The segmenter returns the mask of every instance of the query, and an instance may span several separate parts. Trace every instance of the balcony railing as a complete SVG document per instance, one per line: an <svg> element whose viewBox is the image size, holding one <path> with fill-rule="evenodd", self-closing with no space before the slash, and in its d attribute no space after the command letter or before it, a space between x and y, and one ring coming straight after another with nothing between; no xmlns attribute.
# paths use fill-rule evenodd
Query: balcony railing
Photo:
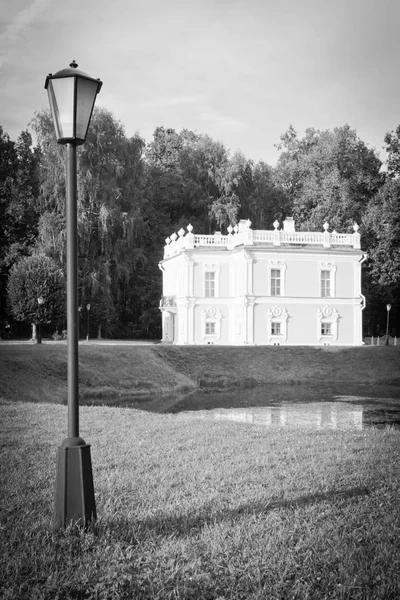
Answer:
<svg viewBox="0 0 400 600"><path fill-rule="evenodd" d="M343 246L361 249L360 241L359 226L354 224L354 234L333 232L329 232L329 223L324 223L324 232L307 232L278 229L279 223L275 221L273 230L252 230L250 221L241 221L239 225L228 227L228 235L217 233L213 235L203 235L193 234L191 225L187 225L187 232L181 227L178 234L174 233L166 239L166 244L164 248L164 259L173 256L184 250L199 247L217 247L229 250L241 245L249 246L260 245L268 245L279 246L288 244L293 245L306 245L321 246L327 248L334 246Z"/></svg>
<svg viewBox="0 0 400 600"><path fill-rule="evenodd" d="M176 307L176 296L162 296L160 300L160 307Z"/></svg>

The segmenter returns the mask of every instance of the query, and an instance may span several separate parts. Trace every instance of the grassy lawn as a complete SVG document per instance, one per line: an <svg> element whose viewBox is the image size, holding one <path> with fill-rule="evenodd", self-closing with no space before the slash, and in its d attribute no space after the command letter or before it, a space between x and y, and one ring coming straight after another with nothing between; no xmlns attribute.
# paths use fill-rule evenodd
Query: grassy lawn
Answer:
<svg viewBox="0 0 400 600"><path fill-rule="evenodd" d="M400 596L400 496L400 432L392 429L347 431L335 430L308 431L262 428L234 422L205 420L200 414L158 415L135 410L104 407L81 407L81 436L91 444L98 518L97 524L85 534L76 529L58 530L52 528L56 449L66 435L67 413L66 406L2 401L0 407L1 457L0 599L7 600L212 599L217 600L360 599L397 600Z"/></svg>
<svg viewBox="0 0 400 600"><path fill-rule="evenodd" d="M98 520L85 534L78 529L56 530L53 525L56 450L66 436L67 420L66 396L67 350L63 344L24 345L0 344L0 600L205 600L368 599L397 600L400 596L400 431L395 429L335 430L316 431L267 428L230 421L211 421L199 413L157 414L132 409L81 406L81 436L91 444ZM266 348L130 346L97 346L88 344L80 347L80 392L83 400L146 395L167 402L166 395L187 389L244 388L260 384L310 382L399 383L400 348Z"/></svg>

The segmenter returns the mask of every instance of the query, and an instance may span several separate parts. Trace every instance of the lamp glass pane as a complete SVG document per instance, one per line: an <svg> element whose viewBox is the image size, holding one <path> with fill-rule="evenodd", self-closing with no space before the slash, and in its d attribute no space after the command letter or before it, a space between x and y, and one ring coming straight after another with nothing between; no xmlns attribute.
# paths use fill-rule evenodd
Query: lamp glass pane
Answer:
<svg viewBox="0 0 400 600"><path fill-rule="evenodd" d="M70 139L74 138L74 77L67 77L65 78L57 78L49 80L48 90L49 100L56 131L57 139L69 138Z"/></svg>
<svg viewBox="0 0 400 600"><path fill-rule="evenodd" d="M91 116L97 93L98 86L98 82L82 78L77 78L77 100L76 123L76 138L83 141L85 140L90 121Z"/></svg>

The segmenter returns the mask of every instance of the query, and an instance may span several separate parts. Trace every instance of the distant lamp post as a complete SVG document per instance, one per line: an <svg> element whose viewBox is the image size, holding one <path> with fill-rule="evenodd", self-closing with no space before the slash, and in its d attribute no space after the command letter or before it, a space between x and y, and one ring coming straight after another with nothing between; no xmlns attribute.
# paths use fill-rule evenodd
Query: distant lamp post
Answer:
<svg viewBox="0 0 400 600"><path fill-rule="evenodd" d="M42 343L41 332L41 321L42 315L41 306L42 306L44 302L44 298L41 296L37 298L37 300L39 307L39 313L38 326L37 339L37 343L40 344Z"/></svg>
<svg viewBox="0 0 400 600"><path fill-rule="evenodd" d="M82 307L80 304L78 307L79 320L78 318L78 340L79 340L81 332L81 325L82 311Z"/></svg>
<svg viewBox="0 0 400 600"><path fill-rule="evenodd" d="M90 322L90 310L91 306L89 302L86 306L87 312L87 333L86 340L89 341Z"/></svg>
<svg viewBox="0 0 400 600"><path fill-rule="evenodd" d="M55 517L56 523L64 527L72 522L86 526L92 519L96 519L96 511L90 450L90 446L79 435L79 392L78 369L78 318L77 221L77 179L76 146L84 144L96 98L103 83L98 79L94 79L78 69L74 60L68 68L48 75L45 82L58 143L67 145L67 167L66 171L67 187L67 336L68 344L68 436L62 443L58 451Z"/></svg>
<svg viewBox="0 0 400 600"><path fill-rule="evenodd" d="M391 304L387 304L386 308L387 310L387 317L386 334L386 345L389 345L389 317L391 308Z"/></svg>

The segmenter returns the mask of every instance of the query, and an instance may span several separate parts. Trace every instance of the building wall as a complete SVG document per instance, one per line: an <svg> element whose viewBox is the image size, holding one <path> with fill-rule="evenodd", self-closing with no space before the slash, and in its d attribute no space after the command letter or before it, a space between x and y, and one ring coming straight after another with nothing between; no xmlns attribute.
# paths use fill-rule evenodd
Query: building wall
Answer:
<svg viewBox="0 0 400 600"><path fill-rule="evenodd" d="M267 344L294 345L356 345L362 343L362 316L363 298L361 294L361 252L325 250L313 248L301 249L246 248L242 247L232 250L213 248L197 248L180 253L162 262L163 276L163 297L174 297L173 305L163 306L163 341L180 344L248 344L263 345ZM216 287L216 297L206 298L204 294L204 273L210 270L215 273ZM273 268L281 268L281 296L271 296L271 272ZM332 297L321 297L321 270L328 270L331 274ZM321 336L321 322L328 323L330 334ZM279 323L279 334L271 335L271 322Z"/></svg>
<svg viewBox="0 0 400 600"><path fill-rule="evenodd" d="M300 298L320 297L320 272L319 263L334 263L336 272L335 281L335 297L352 298L356 290L356 277L357 263L344 257L326 256L319 254L304 256L285 255L280 253L256 257L253 264L253 293L257 296L269 296L269 287L270 269L283 264L285 268L285 296Z"/></svg>

